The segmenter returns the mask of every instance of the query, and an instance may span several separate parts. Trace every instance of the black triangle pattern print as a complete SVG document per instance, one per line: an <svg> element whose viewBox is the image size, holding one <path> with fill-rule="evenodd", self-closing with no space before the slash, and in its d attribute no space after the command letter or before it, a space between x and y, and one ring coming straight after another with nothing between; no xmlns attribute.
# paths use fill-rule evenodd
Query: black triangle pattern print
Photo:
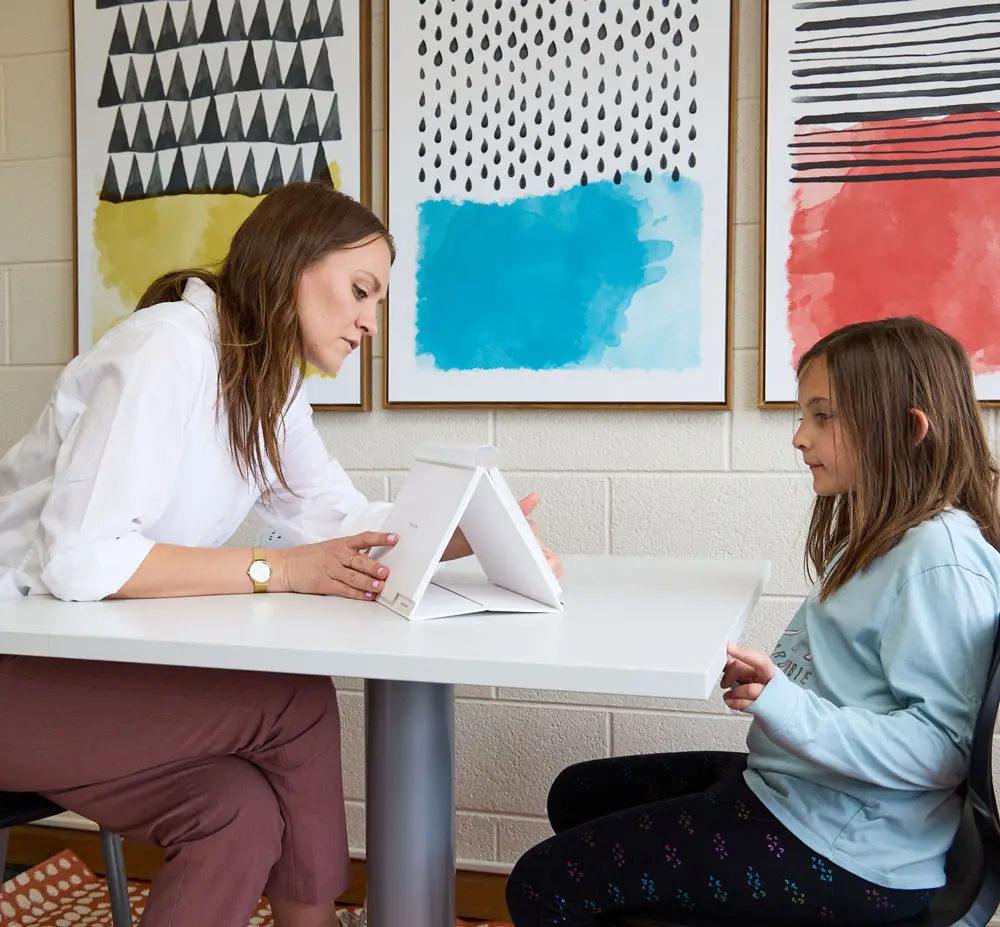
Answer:
<svg viewBox="0 0 1000 927"><path fill-rule="evenodd" d="M153 153L153 143L150 133L146 113L144 107L140 107L139 117L132 141L131 148L132 152L145 153Z"/></svg>
<svg viewBox="0 0 1000 927"><path fill-rule="evenodd" d="M290 0L284 0L280 9L274 30L273 37L276 42L297 42L297 35L292 16L291 4Z"/></svg>
<svg viewBox="0 0 1000 927"><path fill-rule="evenodd" d="M140 16L138 25L132 47L132 53L135 55L148 55L153 54L155 50L149 23L147 9L143 7Z"/></svg>
<svg viewBox="0 0 1000 927"><path fill-rule="evenodd" d="M320 15L317 0L310 0L299 31L298 38L299 42L321 38L323 37L323 26L320 19Z"/></svg>
<svg viewBox="0 0 1000 927"><path fill-rule="evenodd" d="M252 150L249 154L242 173L240 179L237 191L245 195L253 197L260 195L260 189L257 182L255 164Z"/></svg>
<svg viewBox="0 0 1000 927"><path fill-rule="evenodd" d="M164 18L162 24L156 49L157 52L176 49L179 45L179 41L174 21L172 9L168 6L164 12Z"/></svg>
<svg viewBox="0 0 1000 927"><path fill-rule="evenodd" d="M200 38L200 44L205 45L225 41L225 34L223 30L221 15L219 9L218 0L211 0Z"/></svg>
<svg viewBox="0 0 1000 927"><path fill-rule="evenodd" d="M223 153L223 158L218 171L215 182L213 185L212 192L218 194L232 194L236 192L233 179L231 163L228 150Z"/></svg>
<svg viewBox="0 0 1000 927"><path fill-rule="evenodd" d="M100 200L115 203L166 195L220 193L239 193L249 196L258 196L286 183L308 180L331 184L330 157L325 145L321 142L292 149L273 147L268 161L264 149L243 146L243 154L231 146L220 147L212 143L189 148L175 148L163 151L115 153L108 158Z"/></svg>
<svg viewBox="0 0 1000 927"><path fill-rule="evenodd" d="M165 100L165 91L158 62L154 59L150 67L150 71L147 80L143 99L146 102L156 102Z"/></svg>
<svg viewBox="0 0 1000 927"><path fill-rule="evenodd" d="M327 146L344 140L333 63L337 53L331 42L344 36L342 0L95 0L98 9L109 11L111 36L97 106L115 111L100 199L117 203L158 196L198 193L237 193L255 197L285 183L309 179L332 183Z"/></svg>
<svg viewBox="0 0 1000 927"><path fill-rule="evenodd" d="M224 52L222 61L216 81L214 91L214 96L220 96L236 92L230 65L229 53L228 49Z"/></svg>
<svg viewBox="0 0 1000 927"><path fill-rule="evenodd" d="M134 128L128 132L122 108L118 110L109 144L109 153L154 151L154 147L137 147L139 138L156 138L155 150L165 150L170 147L187 147L198 144L250 142L260 144L296 145L340 141L342 136L338 96L311 92L302 114L294 117L288 94L274 95L262 91L225 96L207 95L207 104L194 108L198 95L178 100L171 96L165 101L152 96L148 101L159 106L139 105ZM272 110L266 100L277 102L277 111ZM177 122L181 125L180 135L175 135Z"/></svg>
<svg viewBox="0 0 1000 927"><path fill-rule="evenodd" d="M183 29L180 36L179 43L180 47L186 47L193 46L198 44L198 36L195 23L193 2L188 8Z"/></svg>
<svg viewBox="0 0 1000 927"><path fill-rule="evenodd" d="M240 3L235 3L232 12L228 28L226 33L225 40L229 42L240 42L247 40L247 34L242 11L242 7Z"/></svg>
<svg viewBox="0 0 1000 927"><path fill-rule="evenodd" d="M133 156L131 167L125 193L123 199L129 201L142 198L144 194L144 187L137 157Z"/></svg>
<svg viewBox="0 0 1000 927"><path fill-rule="evenodd" d="M177 139L169 107L166 106L157 139L156 148L158 152L172 149L177 147Z"/></svg>
<svg viewBox="0 0 1000 927"><path fill-rule="evenodd" d="M159 161L159 156L155 155L149 181L146 186L145 195L148 198L155 197L161 195L163 191L163 183Z"/></svg>
<svg viewBox="0 0 1000 927"><path fill-rule="evenodd" d="M134 4L144 2L144 0L97 0L96 7L99 10L115 8ZM167 0L167 2L176 3L186 2L186 0Z"/></svg>
<svg viewBox="0 0 1000 927"><path fill-rule="evenodd" d="M164 0L122 0L118 2L102 2L98 0L97 9L118 8L114 37L109 50L110 55L137 54L151 54L183 47L250 40L295 43L323 38L338 38L344 35L342 0L333 0L325 19L321 18L318 0L310 0L297 29L291 0L283 0L276 18L271 21L266 0L254 0L248 31L243 6L251 1L234 2L228 23L223 23L219 0L211 0L199 31L197 24L199 17L191 0L167 0L157 39L155 43L147 8L143 6L134 35L131 39L122 8L135 4L160 2Z"/></svg>
<svg viewBox="0 0 1000 927"><path fill-rule="evenodd" d="M131 54L132 48L123 13L119 10L114 31L111 42L109 54L114 55Z"/></svg>
<svg viewBox="0 0 1000 927"><path fill-rule="evenodd" d="M283 179L282 168L278 151L275 150L266 180L261 190L261 194L266 194L283 185Z"/></svg>
<svg viewBox="0 0 1000 927"><path fill-rule="evenodd" d="M133 61L129 62L128 69L123 97L123 103L128 104L142 102L142 93L140 89L137 74Z"/></svg>

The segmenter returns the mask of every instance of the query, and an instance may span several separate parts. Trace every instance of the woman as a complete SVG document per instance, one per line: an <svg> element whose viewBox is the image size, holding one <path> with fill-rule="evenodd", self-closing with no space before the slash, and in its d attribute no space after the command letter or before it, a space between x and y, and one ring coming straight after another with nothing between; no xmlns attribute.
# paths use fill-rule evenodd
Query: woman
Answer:
<svg viewBox="0 0 1000 927"><path fill-rule="evenodd" d="M38 423L0 462L0 599L47 592L67 601L284 591L374 600L389 572L366 553L396 540L376 530L389 506L367 502L324 448L301 384L306 362L331 375L377 326L377 312L387 289L394 248L386 228L366 207L322 184L291 184L269 194L236 233L218 275L195 270L169 274L153 283L132 315L65 368ZM143 927L204 924L245 927L261 891L268 895L279 927L334 924L333 900L347 887L349 869L340 766L339 719L333 685L323 678L0 656L0 712L7 738L19 747L0 756L0 790L35 791L125 836L166 847L167 859L150 892ZM313 541L283 550L221 548L253 506L268 521ZM464 538L456 534L446 556L469 554ZM521 502L527 515L538 501L534 495ZM546 553L558 573L558 556Z"/></svg>

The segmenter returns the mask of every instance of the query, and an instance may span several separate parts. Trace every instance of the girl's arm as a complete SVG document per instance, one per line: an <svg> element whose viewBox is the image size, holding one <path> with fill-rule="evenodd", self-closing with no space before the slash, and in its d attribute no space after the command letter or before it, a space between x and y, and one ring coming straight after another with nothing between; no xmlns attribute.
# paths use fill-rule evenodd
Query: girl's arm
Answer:
<svg viewBox="0 0 1000 927"><path fill-rule="evenodd" d="M957 565L944 565L921 573L904 583L886 621L881 640L880 654L887 681L902 708L886 715L855 707L839 707L790 681L779 670L747 709L758 718L768 737L792 753L825 769L888 788L921 790L950 788L959 784L966 775L971 735L983 693L993 650L997 624L997 589L990 579Z"/></svg>

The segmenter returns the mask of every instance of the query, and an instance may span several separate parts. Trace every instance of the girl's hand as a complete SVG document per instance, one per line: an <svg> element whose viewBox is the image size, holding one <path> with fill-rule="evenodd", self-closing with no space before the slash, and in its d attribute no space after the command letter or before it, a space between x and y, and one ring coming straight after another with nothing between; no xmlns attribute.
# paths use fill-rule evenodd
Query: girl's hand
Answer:
<svg viewBox="0 0 1000 927"><path fill-rule="evenodd" d="M760 696L768 682L777 674L777 668L768 655L758 651L741 647L735 644L729 644L728 651L730 657L722 677L721 687L727 690L723 697L728 707L735 710L744 711Z"/></svg>
<svg viewBox="0 0 1000 927"><path fill-rule="evenodd" d="M331 595L372 601L381 593L390 569L367 555L372 547L391 547L397 543L397 535L374 532L366 532L352 537L334 539L318 543L268 551L268 560L272 567L271 591Z"/></svg>

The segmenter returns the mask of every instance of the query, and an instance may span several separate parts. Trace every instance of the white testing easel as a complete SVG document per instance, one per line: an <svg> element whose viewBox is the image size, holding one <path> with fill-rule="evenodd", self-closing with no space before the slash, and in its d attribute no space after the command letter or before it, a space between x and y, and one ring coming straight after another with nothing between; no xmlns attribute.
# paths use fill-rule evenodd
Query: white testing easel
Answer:
<svg viewBox="0 0 1000 927"><path fill-rule="evenodd" d="M489 611L512 612L561 612L561 590L523 513L498 468L499 454L493 446L426 444L419 446L415 463L380 531L399 535L396 547L374 549L370 555L390 568L390 575L377 601L411 621ZM451 579L445 574L435 575L446 547L456 529L460 527L485 574L483 581Z"/></svg>

